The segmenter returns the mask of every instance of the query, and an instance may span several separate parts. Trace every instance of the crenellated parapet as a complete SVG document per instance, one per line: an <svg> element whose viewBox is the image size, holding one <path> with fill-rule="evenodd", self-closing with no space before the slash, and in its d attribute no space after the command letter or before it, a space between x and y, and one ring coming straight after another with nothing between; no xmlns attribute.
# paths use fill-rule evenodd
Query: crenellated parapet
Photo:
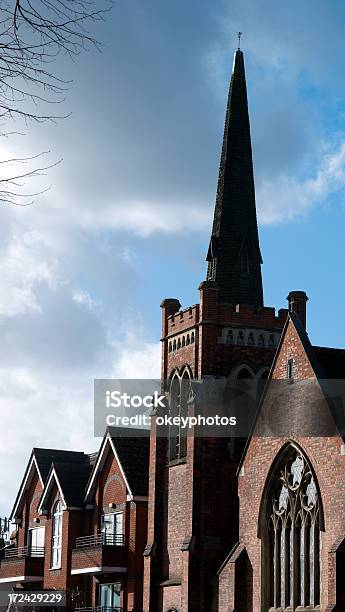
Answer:
<svg viewBox="0 0 345 612"><path fill-rule="evenodd" d="M271 338L270 343L276 345L276 339L285 322L288 313L288 309L277 309L270 307L264 307L256 308L252 306L239 304L235 306L226 304L220 304L216 303L211 313L207 304L205 308L205 300L208 296L204 296L201 305L197 304L182 310L179 309L172 313L165 309L163 313L163 337L167 338L176 337L175 347L172 340L172 344L173 350L192 343L192 330L200 324L215 324L220 327L224 328L229 327L234 329L247 328L249 336L249 342L253 343L252 338L257 336L257 330L270 330L274 334L275 342L273 343ZM260 336L258 342L259 346L261 342ZM176 305L180 303L176 299Z"/></svg>
<svg viewBox="0 0 345 612"><path fill-rule="evenodd" d="M265 307L256 308L252 306L240 304L236 305L236 306L221 304L218 309L218 321L225 325L226 324L230 324L230 325L251 327L259 329L282 329L288 313L288 309L279 309L278 313L274 307Z"/></svg>
<svg viewBox="0 0 345 612"><path fill-rule="evenodd" d="M176 313L166 315L165 330L165 336L169 336L181 333L195 327L199 322L199 313L200 309L199 304L197 304L182 310L178 310Z"/></svg>

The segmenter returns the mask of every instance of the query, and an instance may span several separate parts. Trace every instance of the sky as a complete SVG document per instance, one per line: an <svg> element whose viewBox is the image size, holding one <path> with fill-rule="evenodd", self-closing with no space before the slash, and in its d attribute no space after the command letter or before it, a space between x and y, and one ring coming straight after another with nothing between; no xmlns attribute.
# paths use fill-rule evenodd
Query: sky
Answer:
<svg viewBox="0 0 345 612"><path fill-rule="evenodd" d="M117 0L111 14L96 33L105 45L101 53L91 49L71 63L61 57L56 66L72 83L62 109L68 117L57 124L27 125L25 136L14 136L0 142L0 160L49 150L48 161L63 160L29 188L51 188L25 209L4 204L0 210L0 394L1 426L0 467L0 516L9 513L32 446L69 448L89 452L97 450L100 440L93 437L93 378L140 378L160 376L160 303L164 297L177 297L185 307L198 302L198 286L206 272L205 259L212 221L227 95L237 31L242 30L252 134L257 202L266 306L286 307L286 296L290 290L305 290L308 295L308 331L312 344L345 347L345 328L343 324L345 237L345 6L342 0L278 3L272 0L165 0Z"/></svg>

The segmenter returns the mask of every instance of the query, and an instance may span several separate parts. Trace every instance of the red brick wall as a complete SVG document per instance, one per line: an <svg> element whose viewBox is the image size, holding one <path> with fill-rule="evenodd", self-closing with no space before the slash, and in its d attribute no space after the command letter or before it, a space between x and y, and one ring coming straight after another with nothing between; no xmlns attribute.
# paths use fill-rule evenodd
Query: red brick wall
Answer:
<svg viewBox="0 0 345 612"><path fill-rule="evenodd" d="M126 507L127 491L120 467L117 462L112 449L108 446L108 451L103 469L98 473L97 478L94 501L94 509L92 517L92 532L97 533L100 529L100 519L103 512L103 508L107 509L110 502L120 506L120 509L124 511L124 526L126 523Z"/></svg>
<svg viewBox="0 0 345 612"><path fill-rule="evenodd" d="M51 569L51 552L52 530L52 510L56 502L59 498L59 493L56 484L53 488L49 497L49 505L50 509L47 516L45 540L46 544L44 571L44 588L53 589L71 589L77 586L81 587L83 577L71 575L71 561L72 551L75 547L76 539L80 534L80 525L82 522L82 511L66 510L63 512L62 525L62 551L61 568L55 569Z"/></svg>
<svg viewBox="0 0 345 612"><path fill-rule="evenodd" d="M24 495L24 501L22 515L22 525L18 532L18 547L26 546L28 541L28 531L29 527L34 527L33 521L36 517L40 519L40 526L45 526L45 518L38 515L37 510L38 505L42 492L43 488L36 470L31 484L28 490Z"/></svg>
<svg viewBox="0 0 345 612"><path fill-rule="evenodd" d="M291 320L290 319L285 332L284 341L280 349L279 354L272 376L273 380L282 380L286 379L287 366L286 365L289 359L294 359L294 378L298 380L309 379L315 377L312 367L306 355L301 341Z"/></svg>
<svg viewBox="0 0 345 612"><path fill-rule="evenodd" d="M179 610L180 609L181 595L181 586L171 586L163 589L163 605L162 610L167 611L169 610L169 608L175 607Z"/></svg>
<svg viewBox="0 0 345 612"><path fill-rule="evenodd" d="M147 540L147 501L127 501L128 492L121 469L109 445L104 465L97 477L94 499L94 510L92 514L92 532L97 533L100 529L100 519L103 509L107 512L109 504L115 503L118 510L123 511L123 518L126 552L118 551L123 560L120 564L121 558L117 560L114 552L112 565L127 565L127 574L112 576L111 580L119 579L124 590L122 606L130 612L132 609L138 611L142 608L143 592L143 553ZM97 605L97 593L98 585L94 579L90 595L93 605Z"/></svg>

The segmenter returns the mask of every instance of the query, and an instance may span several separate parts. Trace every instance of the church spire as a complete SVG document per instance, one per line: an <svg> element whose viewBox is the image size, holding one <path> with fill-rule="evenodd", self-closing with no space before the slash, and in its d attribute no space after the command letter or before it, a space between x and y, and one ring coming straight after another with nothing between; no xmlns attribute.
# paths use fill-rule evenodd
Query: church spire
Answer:
<svg viewBox="0 0 345 612"><path fill-rule="evenodd" d="M261 272L262 260L260 250L257 224L250 129L243 53L239 48L235 53L226 114L225 127L220 166L214 218L211 239L207 257L208 265L207 280L216 282L219 288L219 301L235 304L239 303L252 305L258 307L263 305L263 296Z"/></svg>

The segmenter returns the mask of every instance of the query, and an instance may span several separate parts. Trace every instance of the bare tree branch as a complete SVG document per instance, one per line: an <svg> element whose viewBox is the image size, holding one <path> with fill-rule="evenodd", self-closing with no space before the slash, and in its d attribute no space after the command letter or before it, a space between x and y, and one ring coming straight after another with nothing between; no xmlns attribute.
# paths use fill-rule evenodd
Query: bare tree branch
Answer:
<svg viewBox="0 0 345 612"><path fill-rule="evenodd" d="M32 121L38 123L49 121L54 122L67 116L56 112L51 112L52 105L62 105L71 82L56 72L56 60L60 55L64 54L74 61L81 52L91 47L98 49L102 46L92 32L97 23L104 21L112 6L112 0L1 0L0 13L0 135L7 138L18 131L5 129L9 121L23 121L27 124ZM15 204L21 196L18 192L8 190L9 185L22 186L18 181L41 175L42 170L47 170L57 164L52 164L44 168L29 171L10 178L0 178L0 202ZM33 161L37 156L26 158L6 161L19 163ZM1 168L5 161L0 161Z"/></svg>
<svg viewBox="0 0 345 612"><path fill-rule="evenodd" d="M0 178L0 203L7 204L11 204L23 207L33 204L34 198L50 190L51 186L41 190L32 193L28 193L21 191L25 184L28 178L32 179L36 177L46 176L48 171L52 168L60 164L63 160L59 160L51 164L21 172L18 170L13 174ZM0 160L0 166L13 166L27 165L39 158L48 154L49 150L34 156L22 158L15 158L4 160ZM1 174L2 168L0 169Z"/></svg>

